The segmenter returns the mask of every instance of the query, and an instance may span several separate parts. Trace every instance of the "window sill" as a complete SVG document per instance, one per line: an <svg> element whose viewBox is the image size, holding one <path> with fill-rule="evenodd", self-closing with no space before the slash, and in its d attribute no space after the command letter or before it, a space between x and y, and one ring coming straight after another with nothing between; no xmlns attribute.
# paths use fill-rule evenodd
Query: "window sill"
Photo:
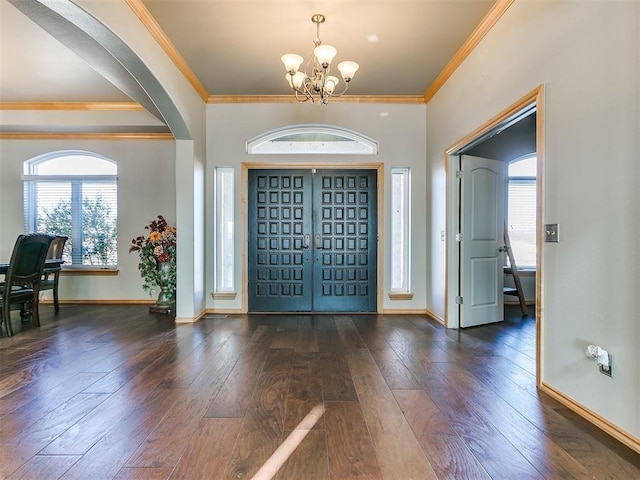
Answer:
<svg viewBox="0 0 640 480"><path fill-rule="evenodd" d="M411 292L390 292L389 291L388 296L390 300L412 300L414 294Z"/></svg>
<svg viewBox="0 0 640 480"><path fill-rule="evenodd" d="M234 292L212 292L210 296L214 299L221 300L235 300L238 293Z"/></svg>
<svg viewBox="0 0 640 480"><path fill-rule="evenodd" d="M119 271L117 268L77 268L69 267L65 268L63 267L61 271L61 276L117 276Z"/></svg>

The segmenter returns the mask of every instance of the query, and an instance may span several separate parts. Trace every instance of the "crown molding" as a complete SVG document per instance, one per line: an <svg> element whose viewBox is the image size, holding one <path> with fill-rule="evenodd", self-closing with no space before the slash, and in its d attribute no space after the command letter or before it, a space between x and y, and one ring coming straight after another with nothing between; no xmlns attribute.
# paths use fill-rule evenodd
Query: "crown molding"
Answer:
<svg viewBox="0 0 640 480"><path fill-rule="evenodd" d="M0 110L53 110L82 111L141 111L145 109L136 102L0 102Z"/></svg>
<svg viewBox="0 0 640 480"><path fill-rule="evenodd" d="M384 104L425 104L424 96L419 95L398 95L376 96L372 95L364 96L348 95L350 96L334 97L330 99L330 103L361 103ZM209 95L207 102L209 104L230 104L253 103L298 103L293 95Z"/></svg>
<svg viewBox="0 0 640 480"><path fill-rule="evenodd" d="M112 132L106 133L84 132L67 132L63 133L53 132L0 132L0 140L68 140L72 139L77 140L175 140L175 137L170 133L130 133Z"/></svg>
<svg viewBox="0 0 640 480"><path fill-rule="evenodd" d="M332 98L330 103L408 104L427 104L493 27L515 0L497 0L492 7L466 41L423 95L350 95ZM210 95L141 0L124 0L202 99L209 104L275 103L298 103L292 95ZM0 110L141 110L144 108L135 102L18 102L14 103L0 102Z"/></svg>
<svg viewBox="0 0 640 480"><path fill-rule="evenodd" d="M155 19L144 5L142 0L124 0L144 25L187 80L193 87L201 98L206 102L208 97L208 92L191 69L187 63L177 50L175 46L169 39Z"/></svg>
<svg viewBox="0 0 640 480"><path fill-rule="evenodd" d="M516 0L497 0L492 7L466 41L427 90L424 95L424 102L428 103L438 91L446 82L492 28L506 11Z"/></svg>

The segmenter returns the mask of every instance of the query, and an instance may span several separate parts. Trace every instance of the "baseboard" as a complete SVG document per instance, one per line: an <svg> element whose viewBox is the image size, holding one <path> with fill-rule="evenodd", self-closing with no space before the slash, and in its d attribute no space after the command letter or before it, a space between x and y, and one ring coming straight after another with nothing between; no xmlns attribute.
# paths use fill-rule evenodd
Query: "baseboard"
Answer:
<svg viewBox="0 0 640 480"><path fill-rule="evenodd" d="M539 389L553 398L560 403L596 426L623 444L640 454L640 439L613 424L588 408L575 401L561 392L542 381Z"/></svg>
<svg viewBox="0 0 640 480"><path fill-rule="evenodd" d="M175 317L174 322L177 324L193 324L197 322L199 318L200 317Z"/></svg>
<svg viewBox="0 0 640 480"><path fill-rule="evenodd" d="M426 315L427 311L424 309L383 309L379 314L400 315Z"/></svg>
<svg viewBox="0 0 640 480"><path fill-rule="evenodd" d="M202 310L201 312L194 317L178 317L176 316L174 321L178 324L193 324L200 320L200 319L206 315L206 310Z"/></svg>
<svg viewBox="0 0 640 480"><path fill-rule="evenodd" d="M443 325L445 324L444 319L432 312L427 309L384 309L380 314L397 315L424 315Z"/></svg>
<svg viewBox="0 0 640 480"><path fill-rule="evenodd" d="M444 318L443 318L436 314L426 309L425 314L431 318L446 327Z"/></svg>
<svg viewBox="0 0 640 480"><path fill-rule="evenodd" d="M72 300L66 299L68 300L59 300L59 304L81 304L110 305L114 304L133 305L150 305L155 304L156 300L154 299L84 299ZM53 299L40 299L39 304L52 305L53 303Z"/></svg>
<svg viewBox="0 0 640 480"><path fill-rule="evenodd" d="M208 308L205 310L205 314L244 314L247 312L245 312L241 309L219 308Z"/></svg>

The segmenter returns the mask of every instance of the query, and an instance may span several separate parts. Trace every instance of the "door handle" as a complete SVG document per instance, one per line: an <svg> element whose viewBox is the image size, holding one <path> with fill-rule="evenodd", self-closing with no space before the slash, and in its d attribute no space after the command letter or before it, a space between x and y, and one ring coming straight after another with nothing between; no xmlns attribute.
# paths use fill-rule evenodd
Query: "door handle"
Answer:
<svg viewBox="0 0 640 480"><path fill-rule="evenodd" d="M508 247L507 246L503 246L498 249L500 253L501 252L506 252L508 251Z"/></svg>
<svg viewBox="0 0 640 480"><path fill-rule="evenodd" d="M321 242L321 238L319 234L316 234L315 237L315 247L317 250L321 250L322 248Z"/></svg>
<svg viewBox="0 0 640 480"><path fill-rule="evenodd" d="M303 244L303 249L308 249L310 245L310 234L306 234L304 235Z"/></svg>

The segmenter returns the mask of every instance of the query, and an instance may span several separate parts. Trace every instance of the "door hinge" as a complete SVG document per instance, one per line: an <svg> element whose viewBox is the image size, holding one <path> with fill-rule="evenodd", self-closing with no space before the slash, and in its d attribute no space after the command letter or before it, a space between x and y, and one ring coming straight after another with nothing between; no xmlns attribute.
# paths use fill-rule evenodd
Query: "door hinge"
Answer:
<svg viewBox="0 0 640 480"><path fill-rule="evenodd" d="M458 305L462 305L463 303L463 297L461 296L456 296L455 301L456 304Z"/></svg>
<svg viewBox="0 0 640 480"><path fill-rule="evenodd" d="M461 233L456 233L455 236L455 241L458 242L462 242L463 240L463 234Z"/></svg>
<svg viewBox="0 0 640 480"><path fill-rule="evenodd" d="M457 179L459 179L463 178L464 172L461 170L456 171L456 175L455 173Z"/></svg>

